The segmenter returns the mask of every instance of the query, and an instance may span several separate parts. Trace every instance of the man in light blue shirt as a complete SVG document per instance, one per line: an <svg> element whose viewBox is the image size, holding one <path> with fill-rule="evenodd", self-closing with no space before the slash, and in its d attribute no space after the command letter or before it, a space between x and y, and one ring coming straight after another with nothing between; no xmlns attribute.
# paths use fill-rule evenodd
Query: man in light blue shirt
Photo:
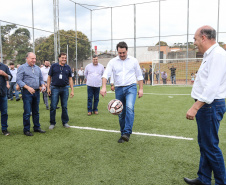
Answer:
<svg viewBox="0 0 226 185"><path fill-rule="evenodd" d="M39 67L35 65L36 61L36 56L33 52L29 52L26 57L26 63L20 66L18 70L17 77L17 84L21 87L19 88L23 88L22 92L22 96L24 105L23 122L24 127L23 131L26 136L33 136L33 135L30 131L30 114L32 111L32 116L34 125L33 130L34 128L34 132L45 133L45 131L40 129L39 116L39 112L40 92L40 88L42 88L42 92L46 90L43 79L41 71Z"/></svg>
<svg viewBox="0 0 226 185"><path fill-rule="evenodd" d="M102 84L102 76L104 72L104 67L103 65L98 63L98 58L95 54L93 57L93 63L88 64L85 69L85 79L87 79L87 83L86 81L87 87L88 98L87 102L88 112L88 116L92 115L92 112L97 115L98 113L98 108L99 97L100 87ZM92 107L92 102L94 98L94 103Z"/></svg>

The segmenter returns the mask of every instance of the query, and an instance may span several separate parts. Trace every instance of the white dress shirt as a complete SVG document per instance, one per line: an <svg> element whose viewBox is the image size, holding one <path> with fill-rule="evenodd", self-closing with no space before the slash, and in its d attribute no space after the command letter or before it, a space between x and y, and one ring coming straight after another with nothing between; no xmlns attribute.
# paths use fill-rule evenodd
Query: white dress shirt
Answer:
<svg viewBox="0 0 226 185"><path fill-rule="evenodd" d="M114 85L117 86L127 86L137 82L138 81L143 80L143 76L137 59L133 57L129 56L124 60L121 60L119 56L116 57L110 60L103 75L104 78L107 79L112 76L111 75L113 72Z"/></svg>
<svg viewBox="0 0 226 185"><path fill-rule="evenodd" d="M12 76L12 78L10 82L16 82L17 70L17 68L14 68L14 70L10 69L8 70L11 72Z"/></svg>
<svg viewBox="0 0 226 185"><path fill-rule="evenodd" d="M207 50L204 54L202 63L198 71L197 76L194 83L191 94L191 97L205 103L210 104L215 100L213 99L222 99L226 98L226 51L222 48L216 43Z"/></svg>
<svg viewBox="0 0 226 185"><path fill-rule="evenodd" d="M78 72L79 77L80 76L84 76L84 70L81 70L81 68Z"/></svg>
<svg viewBox="0 0 226 185"><path fill-rule="evenodd" d="M44 65L41 69L40 67L43 77L43 81L46 82L47 82L49 70L50 70L50 67L46 67Z"/></svg>

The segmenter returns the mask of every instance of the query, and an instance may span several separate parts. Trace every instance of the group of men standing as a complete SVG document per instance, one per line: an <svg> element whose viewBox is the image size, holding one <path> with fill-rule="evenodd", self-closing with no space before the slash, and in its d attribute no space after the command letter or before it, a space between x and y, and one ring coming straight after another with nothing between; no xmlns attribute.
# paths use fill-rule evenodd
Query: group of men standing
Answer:
<svg viewBox="0 0 226 185"><path fill-rule="evenodd" d="M50 129L53 129L56 123L55 120L56 110L59 99L59 97L61 98L62 114L62 123L65 128L69 128L68 121L69 121L67 109L67 103L69 91L68 90L67 85L70 84L71 90L71 97L75 96L74 95L73 85L72 78L71 69L66 63L66 54L62 52L59 56L59 63L54 64L50 67L49 61L45 61L45 65L42 70L36 65L36 56L33 52L29 52L26 57L26 63L19 67L17 73L16 82L21 89L24 110L23 117L23 131L26 136L33 136L33 134L30 130L30 118L31 114L34 126L33 128L34 132L45 133L45 131L41 129L39 118L40 91L44 93L43 98L48 110L48 99L47 92L50 97L51 94L50 123ZM1 117L2 133L5 135L9 135L7 120L8 120L7 105L7 86L6 88L7 81L11 80L13 76L7 66L1 63L0 64L0 103Z"/></svg>
<svg viewBox="0 0 226 185"><path fill-rule="evenodd" d="M198 127L198 142L201 154L198 174L198 178L194 179L184 178L185 183L193 185L210 185L213 171L216 185L226 185L226 173L223 155L218 145L219 141L218 134L220 123L225 112L226 84L226 53L216 42L216 32L211 26L203 26L196 31L194 38L194 45L196 45L200 52L204 54L202 63L198 72L193 86L191 95L195 102L191 108L187 111L186 118L192 121L196 116L196 120ZM121 133L118 143L128 142L132 133L132 129L134 120L134 108L137 92L137 80L139 85L138 96L139 98L143 96L143 76L137 59L127 55L128 47L124 41L117 44L118 56L110 60L104 72L103 65L98 64L97 56L93 56L93 63L87 66L85 70L85 75L87 79L87 87L88 97L87 104L89 117L93 111L95 115L99 113L97 107L99 99L99 91L103 98L106 94L106 83L111 75L114 79L114 84L111 89L115 91L115 95L123 104L124 109L119 116L119 121ZM47 86L47 92L51 97L50 120L50 129L54 129L56 122L55 120L56 108L60 96L62 109L62 124L67 128L69 127L68 122L67 102L69 94L67 85L70 84L72 98L74 95L72 77L70 67L66 65L66 54L62 52L59 56L59 63L53 64L48 72L47 85L43 80L40 68L35 65L36 57L34 53L28 53L25 63L18 69L17 78L17 82L22 89L22 94L24 105L23 124L24 122L24 134L28 136L32 136L30 129L30 112L32 112L35 132L45 133L41 130L39 120L39 112L40 90L45 92ZM2 130L3 134L7 135L7 95L6 81L11 80L12 76L7 66L0 63L0 96L1 118ZM92 100L94 97L94 106L92 106ZM100 91L101 81L102 77L102 88ZM176 80L172 77L172 83Z"/></svg>

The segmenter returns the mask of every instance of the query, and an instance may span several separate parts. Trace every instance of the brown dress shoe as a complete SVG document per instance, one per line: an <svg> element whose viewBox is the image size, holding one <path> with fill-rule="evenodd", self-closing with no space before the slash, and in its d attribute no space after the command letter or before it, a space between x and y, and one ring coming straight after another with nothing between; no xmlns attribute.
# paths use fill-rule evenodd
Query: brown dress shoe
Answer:
<svg viewBox="0 0 226 185"><path fill-rule="evenodd" d="M94 111L94 114L98 115L98 111Z"/></svg>
<svg viewBox="0 0 226 185"><path fill-rule="evenodd" d="M92 112L88 112L88 116L91 116L92 114Z"/></svg>

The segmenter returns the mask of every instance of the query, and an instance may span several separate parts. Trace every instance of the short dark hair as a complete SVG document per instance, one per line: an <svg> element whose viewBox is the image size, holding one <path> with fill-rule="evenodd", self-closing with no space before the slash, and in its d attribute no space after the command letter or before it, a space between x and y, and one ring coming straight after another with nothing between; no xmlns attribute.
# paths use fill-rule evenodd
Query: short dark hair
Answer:
<svg viewBox="0 0 226 185"><path fill-rule="evenodd" d="M212 28L204 28L200 30L200 35L202 35L200 36L205 35L209 40L214 39L215 41L216 37L216 30Z"/></svg>
<svg viewBox="0 0 226 185"><path fill-rule="evenodd" d="M127 51L128 49L128 48L127 44L123 41L121 42L119 42L116 47L116 48L118 52L118 48L126 48Z"/></svg>
<svg viewBox="0 0 226 185"><path fill-rule="evenodd" d="M45 62L46 61L50 61L48 59L44 59L43 62L44 64Z"/></svg>
<svg viewBox="0 0 226 185"><path fill-rule="evenodd" d="M93 58L97 58L99 56L97 55L93 55Z"/></svg>
<svg viewBox="0 0 226 185"><path fill-rule="evenodd" d="M14 63L12 62L10 62L10 65L14 65Z"/></svg>
<svg viewBox="0 0 226 185"><path fill-rule="evenodd" d="M62 55L66 56L65 55L67 56L67 54L63 52L61 52L58 56L59 59Z"/></svg>

